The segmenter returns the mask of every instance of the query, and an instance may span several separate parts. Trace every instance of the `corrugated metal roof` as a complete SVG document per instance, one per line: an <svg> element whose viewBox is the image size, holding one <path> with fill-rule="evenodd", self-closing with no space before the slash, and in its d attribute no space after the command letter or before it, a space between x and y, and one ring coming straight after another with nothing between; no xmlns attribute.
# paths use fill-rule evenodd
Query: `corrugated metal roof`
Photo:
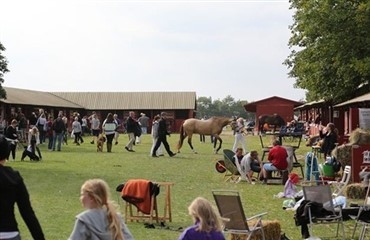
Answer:
<svg viewBox="0 0 370 240"><path fill-rule="evenodd" d="M111 110L118 109L122 110L143 109L194 109L196 108L196 92L53 92L53 94L82 106L86 109L97 110Z"/></svg>
<svg viewBox="0 0 370 240"><path fill-rule="evenodd" d="M321 105L325 103L325 100L322 99L317 101L312 101L304 104L300 106L294 108L294 110L296 110L308 108L313 108L313 107Z"/></svg>
<svg viewBox="0 0 370 240"><path fill-rule="evenodd" d="M7 99L0 99L0 101L9 104L33 105L38 106L52 106L57 107L78 108L83 108L83 107L75 103L59 97L55 95L48 92L21 89L8 87L3 87L7 94Z"/></svg>
<svg viewBox="0 0 370 240"><path fill-rule="evenodd" d="M344 106L358 103L363 102L369 102L370 100L370 93L368 93L363 95L352 99L338 104L333 107L340 107Z"/></svg>

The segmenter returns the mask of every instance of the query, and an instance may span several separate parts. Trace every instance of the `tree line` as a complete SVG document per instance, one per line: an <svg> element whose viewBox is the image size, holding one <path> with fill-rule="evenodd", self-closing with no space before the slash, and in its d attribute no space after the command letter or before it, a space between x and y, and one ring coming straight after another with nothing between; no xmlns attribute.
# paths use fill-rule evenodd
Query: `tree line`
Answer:
<svg viewBox="0 0 370 240"><path fill-rule="evenodd" d="M229 117L233 116L238 117L242 117L248 120L254 120L256 116L252 113L247 113L244 108L244 105L247 104L247 101L236 100L229 95L223 99L219 99L213 100L212 97L206 97L202 96L197 98L196 118L204 118L202 117L208 118L214 116L222 116Z"/></svg>

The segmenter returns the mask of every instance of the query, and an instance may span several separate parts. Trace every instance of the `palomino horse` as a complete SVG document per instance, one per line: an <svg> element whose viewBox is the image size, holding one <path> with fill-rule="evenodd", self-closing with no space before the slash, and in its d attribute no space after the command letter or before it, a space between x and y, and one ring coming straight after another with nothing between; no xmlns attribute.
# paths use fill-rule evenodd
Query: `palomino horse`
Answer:
<svg viewBox="0 0 370 240"><path fill-rule="evenodd" d="M225 126L230 124L234 130L236 124L236 120L232 118L220 117L213 117L206 120L201 120L193 118L185 120L180 129L180 139L177 148L179 153L183 143L184 139L188 136L188 144L195 154L196 152L192 145L192 135L194 134L209 135L215 137L214 146L214 153L217 153L221 148L222 144L222 140L219 135L221 134L222 130ZM216 150L217 139L220 143L219 146Z"/></svg>
<svg viewBox="0 0 370 240"><path fill-rule="evenodd" d="M264 125L267 124L270 126L273 125L274 127L274 132L275 132L277 127L281 127L285 125L286 124L283 118L280 116L276 114L272 114L274 115L263 115L259 116L258 120L259 126L258 124L259 128L258 127L259 132L265 131L264 130Z"/></svg>

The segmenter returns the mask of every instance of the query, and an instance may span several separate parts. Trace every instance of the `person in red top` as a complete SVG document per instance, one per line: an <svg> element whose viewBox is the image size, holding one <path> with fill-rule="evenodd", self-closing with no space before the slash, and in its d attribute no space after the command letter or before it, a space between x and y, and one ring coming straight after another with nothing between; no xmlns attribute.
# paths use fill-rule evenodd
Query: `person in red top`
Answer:
<svg viewBox="0 0 370 240"><path fill-rule="evenodd" d="M280 146L280 144L279 140L274 140L273 143L273 148L271 148L268 155L268 159L271 163L266 163L264 164L262 169L264 185L265 184L267 183L267 172L283 170L287 169L288 165L287 159L288 155L286 149Z"/></svg>

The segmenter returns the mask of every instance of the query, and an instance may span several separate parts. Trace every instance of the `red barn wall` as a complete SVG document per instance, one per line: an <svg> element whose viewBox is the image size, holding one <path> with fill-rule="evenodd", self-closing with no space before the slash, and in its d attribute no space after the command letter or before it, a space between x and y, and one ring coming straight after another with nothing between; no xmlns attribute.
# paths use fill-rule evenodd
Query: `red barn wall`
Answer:
<svg viewBox="0 0 370 240"><path fill-rule="evenodd" d="M270 115L277 114L281 116L286 122L286 123L292 121L294 117L294 104L290 103L285 102L287 101L278 100L274 99L274 100L264 102L257 105L256 110L256 117L257 127L258 125L258 117L262 115Z"/></svg>

